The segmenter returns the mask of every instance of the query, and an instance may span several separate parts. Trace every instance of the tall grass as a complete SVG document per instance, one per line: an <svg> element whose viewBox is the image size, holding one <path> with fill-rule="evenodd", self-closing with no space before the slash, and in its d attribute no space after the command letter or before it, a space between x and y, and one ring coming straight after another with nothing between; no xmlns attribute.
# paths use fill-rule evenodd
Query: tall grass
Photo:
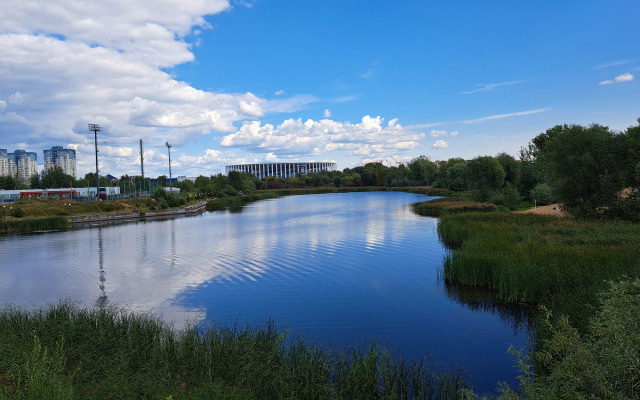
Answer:
<svg viewBox="0 0 640 400"><path fill-rule="evenodd" d="M422 215L437 216L445 214L452 214L474 212L493 212L498 211L498 207L494 204L483 203L469 200L459 197L447 197L424 202L414 205L414 211L417 213Z"/></svg>
<svg viewBox="0 0 640 400"><path fill-rule="evenodd" d="M9 219L11 220L0 221L0 232L30 232L42 230L63 230L69 228L69 223L66 217L57 217L53 217L26 219Z"/></svg>
<svg viewBox="0 0 640 400"><path fill-rule="evenodd" d="M29 311L6 307L0 314L0 398L40 398L171 398L341 399L440 399L457 398L460 390L467 387L463 373L456 369L446 371L434 367L426 361L410 362L391 354L379 344L371 343L367 346L336 351L308 342L302 336L292 336L271 321L262 326L204 327L177 332L156 318L115 308L86 310L66 301L43 309Z"/></svg>
<svg viewBox="0 0 640 400"><path fill-rule="evenodd" d="M640 226L624 222L582 221L540 216L529 214L489 213L471 213L459 215L446 215L441 218L438 231L444 242L454 250L446 258L444 268L444 280L471 285L483 285L497 290L500 298L510 301L520 301L546 305L558 313L568 314L572 321L580 325L592 314L597 303L597 295L606 288L605 281L617 279L623 275L634 277L640 276L640 248L638 240L640 236Z"/></svg>

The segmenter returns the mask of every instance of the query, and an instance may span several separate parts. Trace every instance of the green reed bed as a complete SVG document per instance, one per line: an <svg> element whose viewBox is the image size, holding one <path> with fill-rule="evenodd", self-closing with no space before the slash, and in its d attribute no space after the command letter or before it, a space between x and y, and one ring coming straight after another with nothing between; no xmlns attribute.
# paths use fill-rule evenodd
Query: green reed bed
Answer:
<svg viewBox="0 0 640 400"><path fill-rule="evenodd" d="M48 217L46 218L20 219L12 219L0 221L0 232L28 232L48 230L63 230L69 228L69 223L66 217Z"/></svg>
<svg viewBox="0 0 640 400"><path fill-rule="evenodd" d="M440 235L444 242L454 250L445 259L444 278L448 281L472 285L483 285L496 289L501 298L511 301L521 301L547 305L553 310L568 314L574 322L586 321L586 317L593 314L593 307L597 302L597 295L607 287L605 281L618 279L623 275L634 277L640 276L640 247L637 242L640 237L640 225L613 221L583 221L526 214L494 213L472 213L459 215L447 215L442 217L438 229Z"/></svg>
<svg viewBox="0 0 640 400"><path fill-rule="evenodd" d="M7 307L0 312L0 398L121 398L178 399L186 398L257 399L409 399L434 399L457 398L459 392L467 386L459 369L446 371L435 368L425 361L412 362L393 356L379 344L336 351L308 342L300 336L292 336L271 321L260 327L221 327L213 326L177 332L155 317L114 308L87 310L65 302L44 309L29 311Z"/></svg>
<svg viewBox="0 0 640 400"><path fill-rule="evenodd" d="M493 212L498 211L498 207L494 204L477 202L465 199L461 197L446 197L416 204L414 207L415 212L422 215L437 216L445 214L452 214L474 212Z"/></svg>

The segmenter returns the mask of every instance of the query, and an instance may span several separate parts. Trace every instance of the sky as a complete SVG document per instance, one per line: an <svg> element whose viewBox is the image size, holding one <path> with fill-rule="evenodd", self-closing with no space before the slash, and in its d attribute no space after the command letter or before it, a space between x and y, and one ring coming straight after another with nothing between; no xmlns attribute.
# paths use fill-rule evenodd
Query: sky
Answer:
<svg viewBox="0 0 640 400"><path fill-rule="evenodd" d="M602 124L618 132L636 124L640 114L640 3L636 0L499 1L357 0L127 0L0 0L0 149L36 151L42 169L43 150L56 146L76 149L78 178L95 171L95 134L87 129L90 123L99 124L98 155L101 175L140 175L140 139L143 143L145 176L169 175L169 142L173 177L223 174L225 165L244 163L326 161L336 162L339 170L373 162L396 165L424 154L437 161L459 156L466 159L505 152L514 156L535 136L558 124Z"/></svg>

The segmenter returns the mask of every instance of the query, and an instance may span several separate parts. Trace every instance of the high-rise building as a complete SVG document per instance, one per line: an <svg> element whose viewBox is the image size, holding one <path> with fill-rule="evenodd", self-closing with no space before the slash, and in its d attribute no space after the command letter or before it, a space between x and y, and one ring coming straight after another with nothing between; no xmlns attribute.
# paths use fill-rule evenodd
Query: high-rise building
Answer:
<svg viewBox="0 0 640 400"><path fill-rule="evenodd" d="M44 155L44 171L57 166L66 174L76 178L76 151L73 149L65 149L60 146L53 146L51 149L43 151Z"/></svg>
<svg viewBox="0 0 640 400"><path fill-rule="evenodd" d="M8 161L8 154L6 149L0 149L0 176L10 176L14 174L10 173Z"/></svg>
<svg viewBox="0 0 640 400"><path fill-rule="evenodd" d="M15 172L14 175L20 183L28 184L31 176L38 173L37 162L37 154L34 152L28 152L24 150L15 150L14 153L8 153L9 169L11 172L12 168Z"/></svg>

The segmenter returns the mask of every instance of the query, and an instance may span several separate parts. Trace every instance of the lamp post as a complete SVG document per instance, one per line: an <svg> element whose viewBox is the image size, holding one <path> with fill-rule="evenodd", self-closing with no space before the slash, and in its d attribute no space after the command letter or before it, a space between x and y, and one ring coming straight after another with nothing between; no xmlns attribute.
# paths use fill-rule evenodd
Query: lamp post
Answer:
<svg viewBox="0 0 640 400"><path fill-rule="evenodd" d="M102 131L102 128L97 124L88 124L88 126L89 130L94 132L95 147L96 169L96 200L98 200L99 196L99 180L98 159L98 152L97 133L98 131Z"/></svg>
<svg viewBox="0 0 640 400"><path fill-rule="evenodd" d="M6 207L7 206L3 205L3 222L7 221L6 220L6 214L5 216L6 211Z"/></svg>
<svg viewBox="0 0 640 400"><path fill-rule="evenodd" d="M12 205L10 208L10 219L12 222Z"/></svg>
<svg viewBox="0 0 640 400"><path fill-rule="evenodd" d="M168 143L169 142L165 142L166 146L168 150L169 169L169 174L170 174L169 178L170 188L170 193L172 193L172 184L171 167L170 148L173 146Z"/></svg>

